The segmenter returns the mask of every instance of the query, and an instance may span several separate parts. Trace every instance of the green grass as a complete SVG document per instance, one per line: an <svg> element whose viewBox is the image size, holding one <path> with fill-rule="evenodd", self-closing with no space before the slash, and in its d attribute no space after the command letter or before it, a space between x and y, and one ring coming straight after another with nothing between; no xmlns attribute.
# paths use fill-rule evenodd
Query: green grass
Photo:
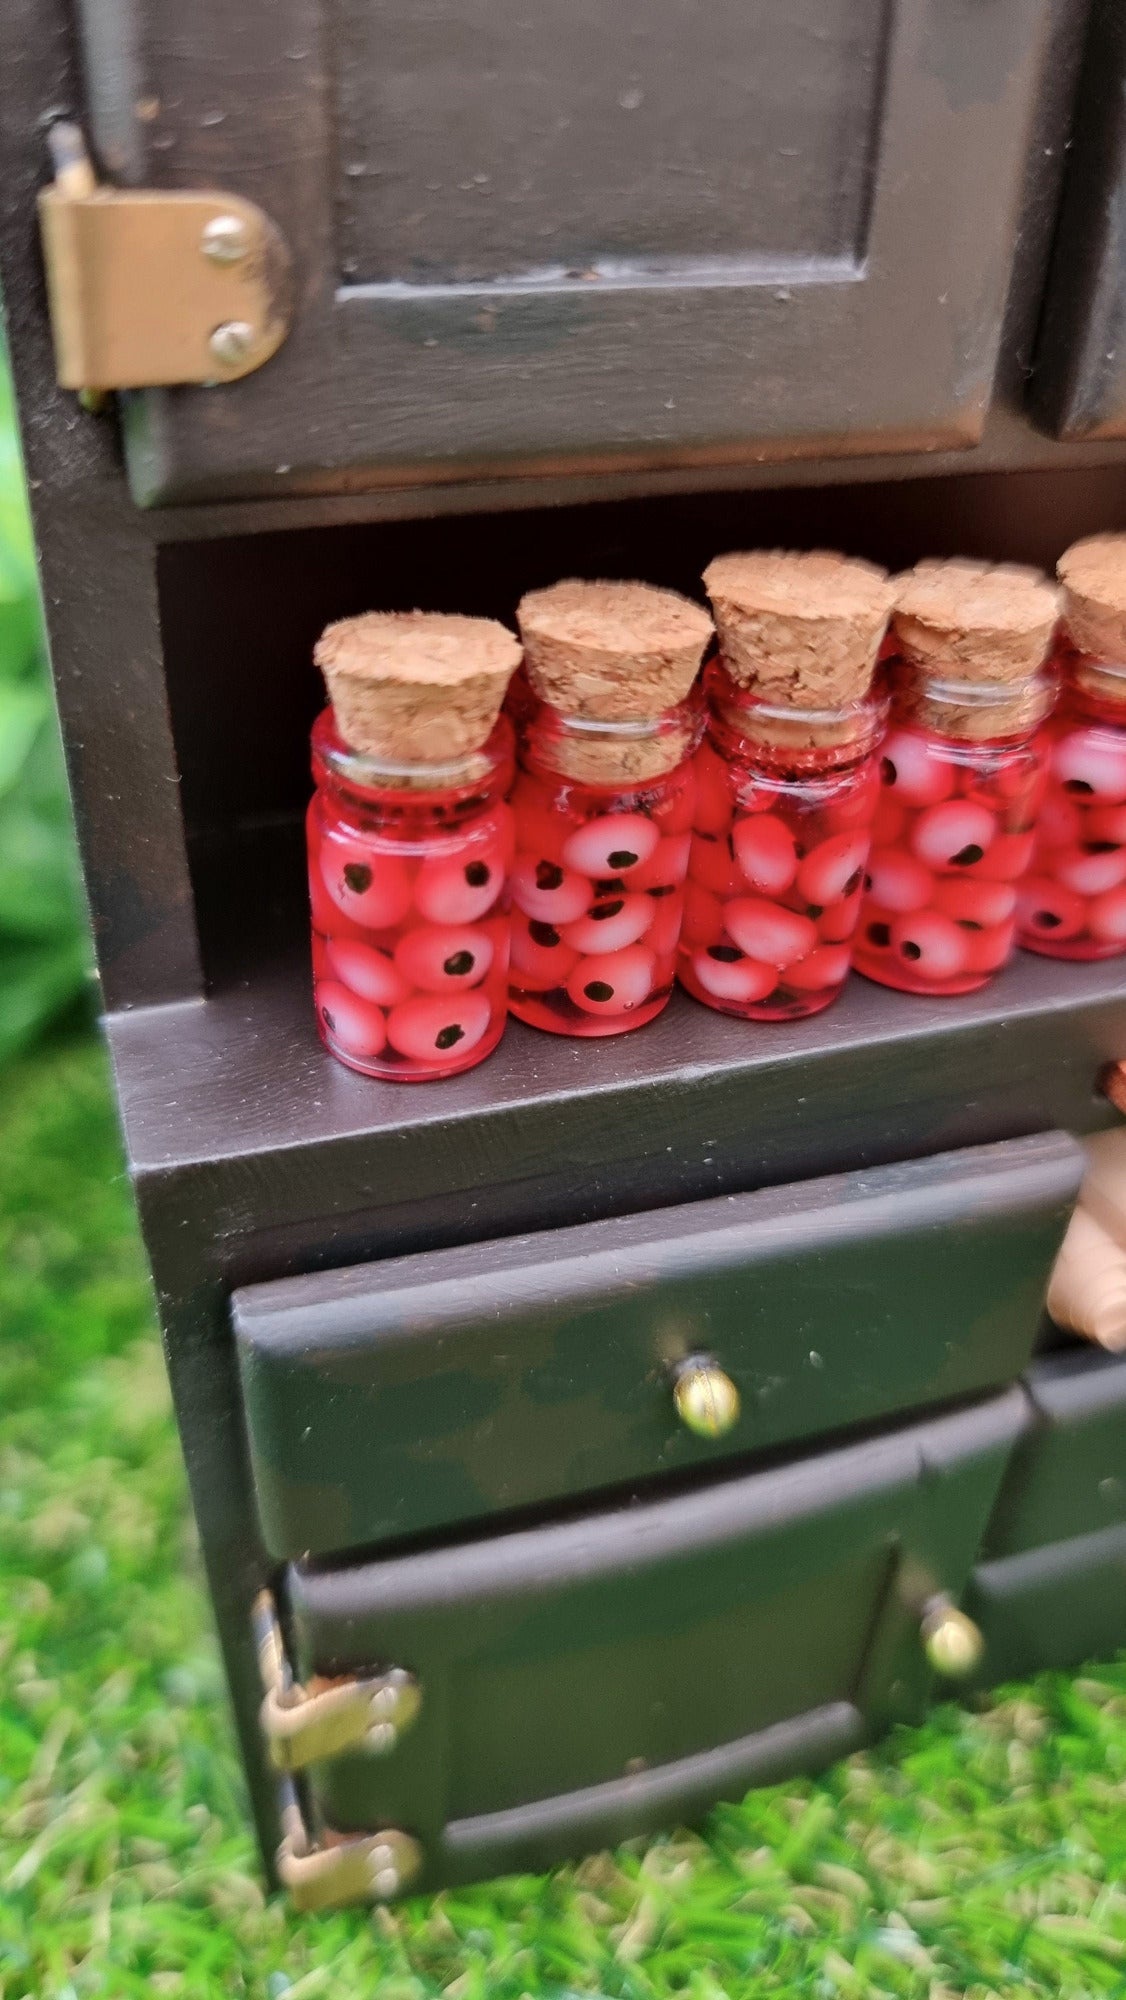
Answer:
<svg viewBox="0 0 1126 2000"><path fill-rule="evenodd" d="M819 1783L793 1782L716 1811L701 1837L677 1833L538 1878L520 1878L384 1910L302 1921L263 1895L243 1814L242 1790L185 1505L183 1482L99 1050L86 1038L58 1040L5 1073L0 1107L0 1661L0 2000L77 2000L83 1995L324 2000L520 2000L520 1996L827 1996L1087 1996L1126 1993L1126 1667L1043 1678L975 1714L950 1704L922 1728L840 1766Z"/></svg>

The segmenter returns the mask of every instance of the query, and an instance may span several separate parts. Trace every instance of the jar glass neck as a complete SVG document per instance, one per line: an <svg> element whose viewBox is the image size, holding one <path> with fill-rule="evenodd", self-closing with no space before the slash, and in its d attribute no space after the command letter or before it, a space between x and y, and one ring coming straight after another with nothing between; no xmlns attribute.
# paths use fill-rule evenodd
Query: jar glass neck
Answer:
<svg viewBox="0 0 1126 2000"><path fill-rule="evenodd" d="M447 801L461 799L468 810L476 799L483 806L504 795L512 781L514 755L512 723L502 714L482 748L447 763L407 763L382 759L350 747L338 733L332 708L327 706L318 717L312 732L313 776L318 785L347 796L368 809L384 801L399 808L412 801L438 796Z"/></svg>
<svg viewBox="0 0 1126 2000"><path fill-rule="evenodd" d="M899 660L888 667L896 718L955 741L1018 741L1030 735L1049 712L1055 695L1055 678L1047 666L1013 681L969 681L956 665L921 668Z"/></svg>
<svg viewBox="0 0 1126 2000"><path fill-rule="evenodd" d="M520 761L525 767L580 782L617 788L633 783L641 784L675 770L698 746L706 720L701 691L694 686L685 699L652 717L616 720L568 714L535 696L521 706L519 721Z"/></svg>
<svg viewBox="0 0 1126 2000"><path fill-rule="evenodd" d="M1074 702L1092 714L1108 715L1119 724L1126 722L1126 663L1097 658L1065 645L1058 656L1064 685Z"/></svg>
<svg viewBox="0 0 1126 2000"><path fill-rule="evenodd" d="M745 758L786 769L805 768L835 769L859 762L874 751L883 733L888 709L887 698L881 687L874 687L854 702L832 707L808 707L774 702L736 683L720 658L707 666L704 683L710 712L709 733L728 757Z"/></svg>

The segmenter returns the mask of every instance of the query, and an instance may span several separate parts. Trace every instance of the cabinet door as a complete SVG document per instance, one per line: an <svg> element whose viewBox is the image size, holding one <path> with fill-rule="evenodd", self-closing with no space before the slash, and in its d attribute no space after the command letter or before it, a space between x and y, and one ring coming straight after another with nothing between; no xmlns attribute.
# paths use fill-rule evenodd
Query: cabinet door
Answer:
<svg viewBox="0 0 1126 2000"><path fill-rule="evenodd" d="M415 1674L422 1694L418 1719L386 1757L350 1752L312 1767L308 1789L318 1817L340 1833L394 1825L421 1841L428 1885L550 1863L565 1853L605 1845L845 1754L894 1721L918 1716L931 1686L920 1640L920 1617L935 1596L960 1592L1026 1407L1016 1389L983 1404L859 1444L654 1500L351 1567L295 1565L288 1574L288 1614L302 1678L396 1665Z"/></svg>
<svg viewBox="0 0 1126 2000"><path fill-rule="evenodd" d="M193 0L79 0L86 27L90 121L108 171L161 186L220 185L258 200L288 237L298 267L298 323L280 354L259 374L222 389L143 393L126 413L127 452L141 499L433 480L469 472L701 463L799 451L870 452L971 444L980 434L995 361L1032 106L1053 8L1050 0L572 0Z"/></svg>
<svg viewBox="0 0 1126 2000"><path fill-rule="evenodd" d="M1066 184L1032 386L1032 403L1043 423L1059 437L1075 440L1126 436L1126 168L1126 11L1119 0L1095 0L1071 145Z"/></svg>

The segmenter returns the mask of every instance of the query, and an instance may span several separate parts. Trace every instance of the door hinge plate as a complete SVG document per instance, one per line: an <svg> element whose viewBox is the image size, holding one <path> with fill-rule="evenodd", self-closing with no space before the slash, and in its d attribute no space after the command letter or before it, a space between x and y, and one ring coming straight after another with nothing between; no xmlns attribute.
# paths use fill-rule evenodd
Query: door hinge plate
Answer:
<svg viewBox="0 0 1126 2000"><path fill-rule="evenodd" d="M50 138L56 178L39 194L38 205L58 381L63 388L100 391L233 381L257 369L277 351L288 331L292 314L291 262L285 241L271 219L252 201L223 192L121 188L98 185L79 130L66 124L53 126Z"/></svg>
<svg viewBox="0 0 1126 2000"><path fill-rule="evenodd" d="M353 1750L382 1756L394 1749L402 1732L414 1722L422 1703L418 1680L401 1668L391 1667L375 1675L317 1679L304 1686L294 1681L286 1657L271 1596L263 1592L254 1610L264 1697L259 1717L274 1768L290 1774L312 1763Z"/></svg>

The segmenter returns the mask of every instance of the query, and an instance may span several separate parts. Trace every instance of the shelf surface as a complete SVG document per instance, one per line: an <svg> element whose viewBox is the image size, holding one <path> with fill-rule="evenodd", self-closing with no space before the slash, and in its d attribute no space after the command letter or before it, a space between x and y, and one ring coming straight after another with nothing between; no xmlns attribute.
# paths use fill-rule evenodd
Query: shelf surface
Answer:
<svg viewBox="0 0 1126 2000"><path fill-rule="evenodd" d="M768 1184L1056 1127L1082 1133L1116 1121L1097 1087L1103 1065L1126 1054L1126 961L1074 966L1021 954L998 980L975 995L929 1003L853 978L837 1006L806 1022L754 1025L721 1016L676 993L664 1015L635 1035L576 1042L511 1024L498 1051L479 1068L434 1085L397 1085L364 1079L324 1053L313 1026L306 939L289 930L290 945L205 999L117 1014L108 1021L129 1148L143 1206L147 1188L196 1186L190 1209L208 1208L220 1233L281 1227L305 1217L378 1216L360 1233L364 1254L563 1222Z"/></svg>

